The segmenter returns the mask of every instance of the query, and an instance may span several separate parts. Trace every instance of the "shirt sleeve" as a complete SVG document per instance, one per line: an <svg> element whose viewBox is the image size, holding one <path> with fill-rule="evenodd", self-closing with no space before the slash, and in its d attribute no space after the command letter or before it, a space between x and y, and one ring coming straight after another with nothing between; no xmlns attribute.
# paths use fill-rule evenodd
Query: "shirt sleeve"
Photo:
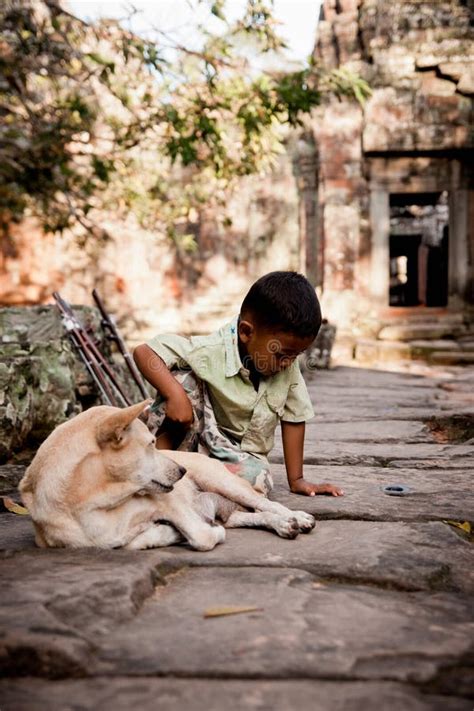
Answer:
<svg viewBox="0 0 474 711"><path fill-rule="evenodd" d="M192 350L192 346L188 338L173 334L162 334L151 339L147 344L165 363L168 368L189 368L189 357Z"/></svg>
<svg viewBox="0 0 474 711"><path fill-rule="evenodd" d="M315 414L307 388L297 360L294 367L294 377L290 385L281 420L289 422L302 422L311 419Z"/></svg>

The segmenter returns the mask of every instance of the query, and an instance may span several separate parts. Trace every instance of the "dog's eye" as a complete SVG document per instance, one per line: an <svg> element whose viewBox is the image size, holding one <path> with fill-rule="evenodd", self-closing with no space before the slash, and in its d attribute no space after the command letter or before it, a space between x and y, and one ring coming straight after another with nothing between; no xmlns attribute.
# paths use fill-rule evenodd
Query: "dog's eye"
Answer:
<svg viewBox="0 0 474 711"><path fill-rule="evenodd" d="M150 447L154 447L156 443L156 439L154 439L150 441L149 444Z"/></svg>

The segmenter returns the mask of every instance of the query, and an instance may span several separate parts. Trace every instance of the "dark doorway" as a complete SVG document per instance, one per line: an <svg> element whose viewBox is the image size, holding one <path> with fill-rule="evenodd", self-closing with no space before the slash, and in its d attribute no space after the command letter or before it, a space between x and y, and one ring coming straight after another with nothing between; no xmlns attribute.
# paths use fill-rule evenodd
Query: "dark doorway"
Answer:
<svg viewBox="0 0 474 711"><path fill-rule="evenodd" d="M447 305L448 291L448 199L447 192L441 193L398 193L390 195L390 235L389 258L390 279L389 300L390 306L410 306L424 305L430 307L442 307Z"/></svg>

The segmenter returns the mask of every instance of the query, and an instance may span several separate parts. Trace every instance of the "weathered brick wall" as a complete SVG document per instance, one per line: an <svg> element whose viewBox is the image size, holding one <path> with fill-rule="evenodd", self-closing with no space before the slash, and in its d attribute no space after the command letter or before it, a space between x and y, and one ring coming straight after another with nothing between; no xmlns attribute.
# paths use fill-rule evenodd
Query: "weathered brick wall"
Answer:
<svg viewBox="0 0 474 711"><path fill-rule="evenodd" d="M319 277L324 289L323 302L326 314L344 327L377 320L379 309L371 294L373 271L372 232L379 215L371 213L371 189L375 184L383 190L404 192L448 190L453 197L452 212L459 211L459 193L473 189L472 164L472 95L474 91L474 39L469 10L466 2L402 2L394 0L324 0L314 56L328 68L344 65L362 75L371 85L373 93L363 109L353 102L331 102L315 112L312 125L319 155L319 199L322 223L323 274ZM467 269L474 269L474 236L472 224L467 239ZM464 283L462 297L469 302L469 285Z"/></svg>
<svg viewBox="0 0 474 711"><path fill-rule="evenodd" d="M51 302L51 292L57 290L72 303L91 304L91 288L98 287L110 310L118 316L120 325L131 342L135 343L162 331L209 332L234 314L251 283L260 275L273 269L299 268L300 253L298 219L298 195L291 154L285 153L271 176L245 178L227 204L233 223L226 228L219 227L214 214L202 214L196 229L197 251L188 254L177 251L166 237L143 230L131 216L125 221L114 220L113 213L99 215L100 223L113 237L107 242L88 241L79 244L72 234L44 235L32 219L11 228L11 239L0 257L0 303L7 305L31 305Z"/></svg>

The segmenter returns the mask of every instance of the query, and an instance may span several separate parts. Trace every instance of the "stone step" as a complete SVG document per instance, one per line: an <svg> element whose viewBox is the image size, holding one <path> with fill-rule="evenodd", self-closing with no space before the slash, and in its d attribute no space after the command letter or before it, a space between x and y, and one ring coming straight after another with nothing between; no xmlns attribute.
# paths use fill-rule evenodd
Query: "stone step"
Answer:
<svg viewBox="0 0 474 711"><path fill-rule="evenodd" d="M463 323L467 314L461 310L452 311L445 308L427 307L390 307L379 313L379 319L387 325L419 323L419 322L436 323L448 321L453 322Z"/></svg>
<svg viewBox="0 0 474 711"><path fill-rule="evenodd" d="M443 323L428 323L424 322L415 324L398 324L383 327L378 334L378 339L384 341L400 341L404 342L418 340L435 340L448 338L455 339L469 334L467 327L463 324L450 321Z"/></svg>
<svg viewBox="0 0 474 711"><path fill-rule="evenodd" d="M357 342L355 348L355 358L358 362L367 364L385 362L404 360L410 359L411 348L407 343L397 342L386 342L373 339L364 339Z"/></svg>
<svg viewBox="0 0 474 711"><path fill-rule="evenodd" d="M362 363L390 362L404 360L422 361L439 365L468 365L474 363L474 348L463 348L457 343L450 339L423 340L406 342L400 341L384 341L373 339L358 340L355 346L355 360Z"/></svg>
<svg viewBox="0 0 474 711"><path fill-rule="evenodd" d="M460 350L456 352L445 351L447 352L439 351L433 352L430 356L430 362L436 364L441 365L474 365L474 349L469 351L465 350Z"/></svg>

